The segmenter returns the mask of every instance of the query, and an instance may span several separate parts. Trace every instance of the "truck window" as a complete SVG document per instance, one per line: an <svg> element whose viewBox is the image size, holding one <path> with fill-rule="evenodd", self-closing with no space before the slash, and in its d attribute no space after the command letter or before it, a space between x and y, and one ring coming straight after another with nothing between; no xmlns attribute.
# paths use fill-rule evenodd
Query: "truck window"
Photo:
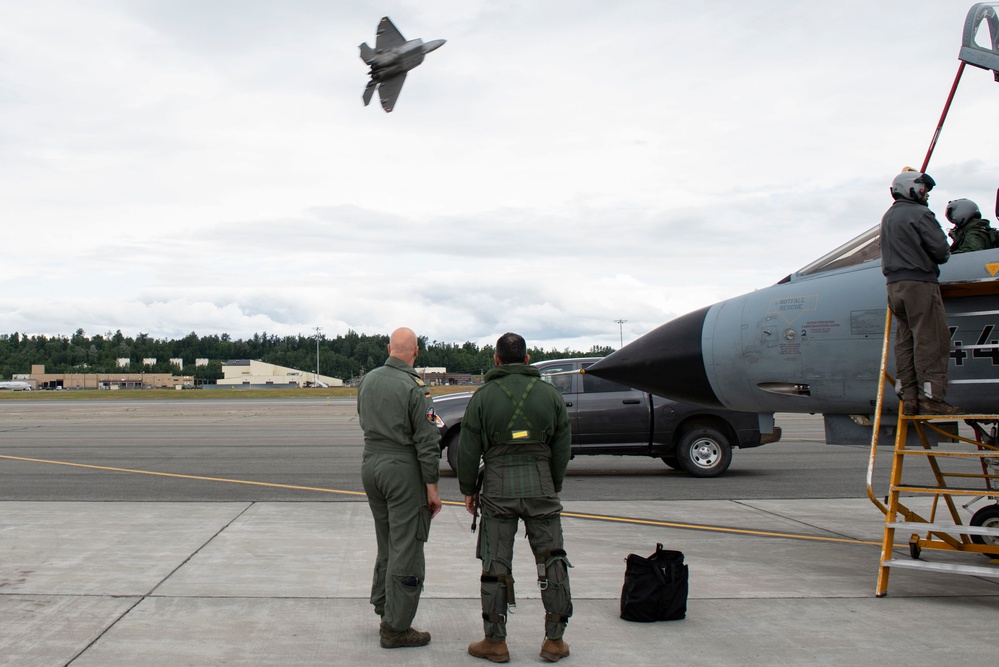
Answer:
<svg viewBox="0 0 999 667"><path fill-rule="evenodd" d="M583 393L595 393L624 392L633 391L630 387L617 383L586 374L582 374L583 386ZM593 364L586 364L583 367L585 368Z"/></svg>
<svg viewBox="0 0 999 667"><path fill-rule="evenodd" d="M567 394L572 393L572 380L574 375L579 374L572 367L568 366L547 366L541 369L541 379L555 386L562 394Z"/></svg>

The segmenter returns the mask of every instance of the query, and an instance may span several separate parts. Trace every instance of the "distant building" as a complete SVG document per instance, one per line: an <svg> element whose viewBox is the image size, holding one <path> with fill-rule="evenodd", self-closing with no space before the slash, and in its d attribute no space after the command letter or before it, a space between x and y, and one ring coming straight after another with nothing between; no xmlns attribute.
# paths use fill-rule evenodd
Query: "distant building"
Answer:
<svg viewBox="0 0 999 667"><path fill-rule="evenodd" d="M344 383L341 379L320 375L316 376L314 372L299 370L275 365L257 360L230 360L222 363L223 378L217 381L216 388L272 388L293 386L297 387L316 386L343 387Z"/></svg>
<svg viewBox="0 0 999 667"><path fill-rule="evenodd" d="M446 368L442 367L426 367L414 369L420 376L427 385L456 385L471 384L472 378L471 373L448 373Z"/></svg>
<svg viewBox="0 0 999 667"><path fill-rule="evenodd" d="M154 388L190 388L194 386L194 376L177 376L167 373L132 373L116 372L94 373L46 373L44 365L34 364L28 377L39 390L50 389L101 389L108 390Z"/></svg>
<svg viewBox="0 0 999 667"><path fill-rule="evenodd" d="M130 358L116 358L117 368L128 368L130 364Z"/></svg>
<svg viewBox="0 0 999 667"><path fill-rule="evenodd" d="M178 368L178 370L183 370L183 358L170 358L170 363Z"/></svg>

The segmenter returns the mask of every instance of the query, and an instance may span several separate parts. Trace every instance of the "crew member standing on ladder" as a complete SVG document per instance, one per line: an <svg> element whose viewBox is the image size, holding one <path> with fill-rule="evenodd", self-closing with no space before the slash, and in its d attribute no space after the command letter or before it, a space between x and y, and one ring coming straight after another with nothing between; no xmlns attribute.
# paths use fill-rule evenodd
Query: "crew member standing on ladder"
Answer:
<svg viewBox="0 0 999 667"><path fill-rule="evenodd" d="M927 414L951 415L962 413L960 409L945 402L950 345L950 335L939 287L939 266L950 258L949 242L933 213L928 207L929 192L936 184L928 174L907 168L892 181L891 192L895 201L882 218L880 229L882 269L887 281L888 304L897 322L895 351L896 361L896 379L905 415Z"/></svg>

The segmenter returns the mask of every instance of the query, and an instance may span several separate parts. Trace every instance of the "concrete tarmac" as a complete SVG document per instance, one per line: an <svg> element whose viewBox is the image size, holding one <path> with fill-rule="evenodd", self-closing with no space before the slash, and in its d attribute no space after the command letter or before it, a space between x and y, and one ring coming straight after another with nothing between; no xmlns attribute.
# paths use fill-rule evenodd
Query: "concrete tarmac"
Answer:
<svg viewBox="0 0 999 667"><path fill-rule="evenodd" d="M427 547L428 576L415 626L433 634L428 647L385 650L378 645L378 620L367 600L375 548L371 518L364 500L344 502L0 502L0 664L20 666L337 665L485 665L466 653L467 644L482 637L474 540L464 508L448 504L434 521ZM994 579L899 569L891 573L888 598L874 596L884 516L867 499L749 500L566 502L564 524L575 610L566 634L572 652L562 665L886 665L993 664L996 642L988 628L999 610L999 583ZM658 542L684 552L691 572L688 611L685 620L650 624L629 623L618 618L626 554L650 555ZM531 554L521 531L515 554L518 607L509 622L509 645L513 664L542 664L543 614ZM927 560L979 559L983 556L923 552ZM699 524L702 528L672 527L670 523Z"/></svg>
<svg viewBox="0 0 999 667"><path fill-rule="evenodd" d="M351 402L154 402L39 405L21 401L3 404L0 504L0 666L484 665L466 653L467 644L482 637L478 568L469 516L461 505L448 504L433 522L427 547L428 579L415 626L432 632L432 643L424 648L385 650L378 646L378 619L368 601L375 544L368 504L357 494L360 439ZM567 631L568 665L887 665L993 664L996 642L987 630L999 609L999 579L903 569L892 570L886 599L874 598L884 516L860 491L867 451L820 445L821 419L783 416L784 442L738 453L732 471L718 480L691 480L647 460L573 460L563 522L575 611ZM655 624L628 623L618 617L626 554L650 555L658 542L684 552L691 572L687 619ZM517 541L514 567L519 605L508 623L513 664L542 664L543 616L532 556L522 530ZM257 479L346 490L322 494L222 483L209 477ZM923 551L923 560L986 565L984 556ZM182 473L178 478L114 471L114 467ZM442 496L456 500L454 478L442 479ZM595 475L608 465L642 475ZM929 499L906 503L927 515ZM908 558L908 547L900 543L895 557Z"/></svg>

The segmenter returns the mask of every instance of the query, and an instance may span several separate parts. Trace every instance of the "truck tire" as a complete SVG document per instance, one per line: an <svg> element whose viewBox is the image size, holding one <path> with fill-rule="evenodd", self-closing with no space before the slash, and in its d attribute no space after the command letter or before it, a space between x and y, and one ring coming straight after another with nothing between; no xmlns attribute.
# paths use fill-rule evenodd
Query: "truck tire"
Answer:
<svg viewBox="0 0 999 667"><path fill-rule="evenodd" d="M677 456L675 455L664 456L660 458L666 465L675 470L685 470L680 464Z"/></svg>
<svg viewBox="0 0 999 667"><path fill-rule="evenodd" d="M447 461L452 471L457 473L458 463L458 446L460 433L458 429L452 429L448 434L445 441Z"/></svg>
<svg viewBox="0 0 999 667"><path fill-rule="evenodd" d="M693 476L703 478L716 477L727 471L732 459L732 449L728 438L718 430L710 426L696 424L685 429L681 436L677 446L677 458L683 469Z"/></svg>

